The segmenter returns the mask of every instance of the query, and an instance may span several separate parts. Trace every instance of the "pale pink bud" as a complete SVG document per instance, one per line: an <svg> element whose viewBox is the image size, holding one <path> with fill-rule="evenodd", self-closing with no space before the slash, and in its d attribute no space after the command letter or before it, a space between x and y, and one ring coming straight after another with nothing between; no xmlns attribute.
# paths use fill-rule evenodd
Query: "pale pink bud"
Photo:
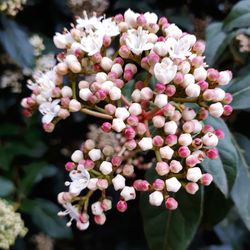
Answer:
<svg viewBox="0 0 250 250"><path fill-rule="evenodd" d="M86 160L84 160L84 164L83 164L85 168L85 169L90 170L88 169L93 169L95 165L93 161L88 159Z"/></svg>
<svg viewBox="0 0 250 250"><path fill-rule="evenodd" d="M146 88L141 89L140 95L141 93L141 99L145 100L149 100L152 99L153 95L153 91L148 87L144 87Z"/></svg>
<svg viewBox="0 0 250 250"><path fill-rule="evenodd" d="M154 116L152 119L152 120L154 127L159 128L163 127L165 124L165 117L163 116L156 115L158 116Z"/></svg>
<svg viewBox="0 0 250 250"><path fill-rule="evenodd" d="M182 127L182 128L185 133L192 133L194 130L195 126L193 122L194 121L188 121L184 123Z"/></svg>
<svg viewBox="0 0 250 250"><path fill-rule="evenodd" d="M219 74L219 76L218 81L219 85L227 85L230 81L232 78L232 72L228 70L224 71L221 71Z"/></svg>
<svg viewBox="0 0 250 250"><path fill-rule="evenodd" d="M105 175L107 175L111 173L113 169L112 170L112 165L111 163L107 161L103 161L100 166L100 171Z"/></svg>
<svg viewBox="0 0 250 250"><path fill-rule="evenodd" d="M181 188L181 184L177 179L176 177L174 177L167 179L165 182L167 191L172 192L176 192Z"/></svg>
<svg viewBox="0 0 250 250"><path fill-rule="evenodd" d="M110 46L112 40L110 36L104 35L103 40L103 46L107 48L108 47Z"/></svg>
<svg viewBox="0 0 250 250"><path fill-rule="evenodd" d="M209 86L208 82L207 82L203 80L202 80L197 83L200 87L201 91L203 91L207 90Z"/></svg>
<svg viewBox="0 0 250 250"><path fill-rule="evenodd" d="M182 72L180 73L186 74L190 72L191 66L189 62L187 61L183 61L181 62L180 60L180 63L178 67L178 69ZM177 59L176 62L178 62Z"/></svg>
<svg viewBox="0 0 250 250"><path fill-rule="evenodd" d="M164 42L156 42L153 48L154 52L160 56L163 57L168 53L168 47L166 43Z"/></svg>
<svg viewBox="0 0 250 250"><path fill-rule="evenodd" d="M193 75L191 74L185 74L184 76L184 80L183 81L180 85L184 88L185 88L189 85L191 84L195 84L195 80Z"/></svg>
<svg viewBox="0 0 250 250"><path fill-rule="evenodd" d="M200 182L201 184L206 186L210 185L213 180L213 176L211 174L207 173L205 173L205 175L204 173L200 179Z"/></svg>
<svg viewBox="0 0 250 250"><path fill-rule="evenodd" d="M126 166L125 164L122 170L123 175L130 177L131 176L134 174L134 166L130 164L126 164Z"/></svg>
<svg viewBox="0 0 250 250"><path fill-rule="evenodd" d="M115 118L117 119L113 119L112 124L112 129L119 133L120 132L126 127L126 126L122 119L120 118Z"/></svg>
<svg viewBox="0 0 250 250"><path fill-rule="evenodd" d="M196 115L196 112L192 109L187 107L187 108L184 109L182 113L182 116L184 120L189 121L194 119Z"/></svg>
<svg viewBox="0 0 250 250"><path fill-rule="evenodd" d="M144 15L142 14L140 14L137 18L137 22L138 26L145 26L147 23L147 21Z"/></svg>
<svg viewBox="0 0 250 250"><path fill-rule="evenodd" d="M137 191L148 191L149 189L150 184L145 180L135 180L133 184L134 189Z"/></svg>
<svg viewBox="0 0 250 250"><path fill-rule="evenodd" d="M192 155L191 155L187 157L186 160L186 165L189 167L193 167L200 163L200 162L196 156Z"/></svg>
<svg viewBox="0 0 250 250"><path fill-rule="evenodd" d="M101 63L102 57L101 53L99 52L95 53L92 57L91 55L91 60L95 63L99 63L97 64Z"/></svg>
<svg viewBox="0 0 250 250"><path fill-rule="evenodd" d="M152 185L154 189L155 190L160 191L164 189L165 185L164 181L160 179L156 179L153 183Z"/></svg>
<svg viewBox="0 0 250 250"><path fill-rule="evenodd" d="M170 171L174 173L179 173L183 168L183 167L180 162L176 160L172 160L170 163Z"/></svg>
<svg viewBox="0 0 250 250"><path fill-rule="evenodd" d="M218 70L214 69L215 68L211 68L207 70L207 78L211 81L215 82L217 81L219 77L219 73Z"/></svg>
<svg viewBox="0 0 250 250"><path fill-rule="evenodd" d="M211 125L207 124L205 126L204 124L202 131L204 134L209 132L213 132L214 134L214 129Z"/></svg>
<svg viewBox="0 0 250 250"><path fill-rule="evenodd" d="M93 191L97 189L97 186L98 178L91 178L89 181L88 186L87 186L89 190L93 190Z"/></svg>
<svg viewBox="0 0 250 250"><path fill-rule="evenodd" d="M104 211L107 211L111 209L112 207L112 203L110 199L104 199L103 201L102 199L101 206Z"/></svg>
<svg viewBox="0 0 250 250"><path fill-rule="evenodd" d="M184 76L181 72L177 72L173 80L175 84L180 85L184 80Z"/></svg>
<svg viewBox="0 0 250 250"><path fill-rule="evenodd" d="M162 192L158 191L155 191L149 195L149 203L154 206L161 206L162 203L164 198L163 199L163 195Z"/></svg>
<svg viewBox="0 0 250 250"><path fill-rule="evenodd" d="M193 67L198 68L203 65L203 61L204 61L202 56L197 56L193 58L192 61L192 66L195 66Z"/></svg>
<svg viewBox="0 0 250 250"><path fill-rule="evenodd" d="M53 132L53 131L55 127L55 125L51 122L49 123L45 123L43 124L43 128L45 132L49 133Z"/></svg>
<svg viewBox="0 0 250 250"><path fill-rule="evenodd" d="M210 132L206 133L202 138L203 144L209 147L216 147L218 143L218 138L214 133Z"/></svg>
<svg viewBox="0 0 250 250"><path fill-rule="evenodd" d="M156 54L154 53L150 53L147 57L147 61L150 66L152 67L153 66L160 61L160 57Z"/></svg>
<svg viewBox="0 0 250 250"><path fill-rule="evenodd" d="M138 144L142 151L146 151L152 149L153 147L153 141L151 137L143 137L139 142Z"/></svg>
<svg viewBox="0 0 250 250"><path fill-rule="evenodd" d="M130 49L125 45L123 45L119 48L119 52L118 50L120 56L123 58L128 59L130 57L131 53Z"/></svg>
<svg viewBox="0 0 250 250"><path fill-rule="evenodd" d="M79 95L82 100L87 101L88 101L89 97L92 95L92 91L91 93L90 89L86 88L81 88L83 89L80 89Z"/></svg>
<svg viewBox="0 0 250 250"><path fill-rule="evenodd" d="M177 131L178 126L177 126L176 122L172 121L168 121L170 122L166 122L164 126L164 132L167 134L175 134Z"/></svg>
<svg viewBox="0 0 250 250"><path fill-rule="evenodd" d="M72 94L72 89L70 87L66 86L65 86L61 89L61 93L63 97L70 97L68 98L72 97L73 93Z"/></svg>
<svg viewBox="0 0 250 250"><path fill-rule="evenodd" d="M91 205L91 210L93 215L99 215L103 213L103 210L101 206L101 202L99 201L96 202Z"/></svg>
<svg viewBox="0 0 250 250"><path fill-rule="evenodd" d="M160 108L161 108L168 104L168 96L164 94L157 94L154 101L154 104Z"/></svg>
<svg viewBox="0 0 250 250"><path fill-rule="evenodd" d="M185 133L183 134L181 134L178 139L178 143L183 146L189 146L192 142L192 138L191 134Z"/></svg>
<svg viewBox="0 0 250 250"><path fill-rule="evenodd" d="M105 104L105 110L109 115L113 115L115 113L116 107L115 106L111 104L107 104L106 106Z"/></svg>
<svg viewBox="0 0 250 250"><path fill-rule="evenodd" d="M127 120L128 125L133 126L137 126L139 121L138 117L134 115L132 115L128 117Z"/></svg>
<svg viewBox="0 0 250 250"><path fill-rule="evenodd" d="M178 153L181 158L185 158L189 156L191 152L190 151L188 147L186 146L182 146L178 149Z"/></svg>
<svg viewBox="0 0 250 250"><path fill-rule="evenodd" d="M134 187L126 186L122 189L122 190L120 194L124 199L125 201L132 200L136 198L136 195Z"/></svg>
<svg viewBox="0 0 250 250"><path fill-rule="evenodd" d="M195 194L199 189L199 187L197 183L189 182L191 183L188 183L185 185L185 189L187 193L191 194Z"/></svg>
<svg viewBox="0 0 250 250"><path fill-rule="evenodd" d="M101 61L101 64L100 64L102 68L106 71L110 71L113 64L113 62L110 58L106 57L103 57Z"/></svg>
<svg viewBox="0 0 250 250"><path fill-rule="evenodd" d="M140 104L138 103L132 103L129 108L129 111L131 115L135 115L137 116L141 114L142 113L142 109Z"/></svg>
<svg viewBox="0 0 250 250"><path fill-rule="evenodd" d="M118 174L112 179L112 183L114 187L114 188L116 191L124 188L125 186L125 179L122 175Z"/></svg>
<svg viewBox="0 0 250 250"><path fill-rule="evenodd" d="M94 218L95 223L99 225L103 225L105 223L106 219L106 217L104 213L103 213L99 215L95 215Z"/></svg>
<svg viewBox="0 0 250 250"><path fill-rule="evenodd" d="M82 223L87 223L89 220L89 215L86 213L81 213L79 219Z"/></svg>
<svg viewBox="0 0 250 250"><path fill-rule="evenodd" d="M197 157L198 160L202 162L205 158L206 156L205 152L204 152L200 150L197 150L193 152L192 155L195 155L193 156Z"/></svg>
<svg viewBox="0 0 250 250"><path fill-rule="evenodd" d="M215 148L207 150L206 155L209 157L207 158L213 159L217 159L219 157L219 153L217 149Z"/></svg>
<svg viewBox="0 0 250 250"><path fill-rule="evenodd" d="M94 140L90 139L86 140L84 144L84 149L88 151L89 151L95 148L95 144Z"/></svg>
<svg viewBox="0 0 250 250"><path fill-rule="evenodd" d="M167 116L173 116L175 111L175 107L171 104L169 103L163 108L164 110L164 115Z"/></svg>
<svg viewBox="0 0 250 250"><path fill-rule="evenodd" d="M97 183L96 184L97 188L100 190L104 190L108 188L109 184L108 185L108 180L104 179L98 179Z"/></svg>
<svg viewBox="0 0 250 250"><path fill-rule="evenodd" d="M119 100L121 97L121 92L120 88L119 88L115 86L113 86L109 91L109 93L110 99L114 101L115 100Z"/></svg>
<svg viewBox="0 0 250 250"><path fill-rule="evenodd" d="M111 131L112 125L108 122L104 122L101 127L102 130L107 133Z"/></svg>
<svg viewBox="0 0 250 250"><path fill-rule="evenodd" d="M226 104L230 104L231 103L233 99L232 94L228 93L226 93L225 96L224 100L223 98L223 103Z"/></svg>
<svg viewBox="0 0 250 250"><path fill-rule="evenodd" d="M135 149L137 146L137 144L135 140L130 140L126 142L125 145L127 149L131 151Z"/></svg>
<svg viewBox="0 0 250 250"><path fill-rule="evenodd" d="M161 147L163 145L164 141L162 137L158 135L154 137L153 140L153 145L157 147Z"/></svg>
<svg viewBox="0 0 250 250"><path fill-rule="evenodd" d="M157 162L156 167L155 169L158 175L163 176L169 173L169 167L167 163L163 161L159 162Z"/></svg>
<svg viewBox="0 0 250 250"><path fill-rule="evenodd" d="M202 66L200 67L195 69L193 73L194 75L194 77L196 81L205 80L207 76L207 72L205 68Z"/></svg>
<svg viewBox="0 0 250 250"><path fill-rule="evenodd" d="M197 97L200 95L200 86L197 84L191 84L187 86L185 90L185 92L187 96L192 98Z"/></svg>
<svg viewBox="0 0 250 250"><path fill-rule="evenodd" d="M122 107L118 107L117 109L116 107L115 115L116 117L121 119L124 120L128 118L130 114L127 109L128 108Z"/></svg>
<svg viewBox="0 0 250 250"><path fill-rule="evenodd" d="M80 110L81 108L81 103L78 101L74 99L72 99L69 104L69 110L72 112L76 112Z"/></svg>
<svg viewBox="0 0 250 250"><path fill-rule="evenodd" d="M171 147L167 146L163 146L165 147L160 148L160 154L163 159L168 159L169 161L172 157L174 153L174 151Z"/></svg>
<svg viewBox="0 0 250 250"><path fill-rule="evenodd" d="M170 197L166 199L165 204L166 208L170 210L173 210L177 209L178 205L178 203L174 198Z"/></svg>
<svg viewBox="0 0 250 250"><path fill-rule="evenodd" d="M177 136L175 135L168 135L165 139L165 143L170 146L172 146L176 144L177 142Z"/></svg>
<svg viewBox="0 0 250 250"><path fill-rule="evenodd" d="M99 149L94 149L90 150L88 154L90 158L92 161L96 161L100 159L101 159L102 153L101 155L101 150Z"/></svg>
<svg viewBox="0 0 250 250"><path fill-rule="evenodd" d="M201 139L199 138L195 138L192 143L192 146L196 149L200 149L203 145L203 143Z"/></svg>
<svg viewBox="0 0 250 250"><path fill-rule="evenodd" d="M140 135L146 134L145 133L147 129L144 123L138 123L137 127L136 128L137 133Z"/></svg>
<svg viewBox="0 0 250 250"><path fill-rule="evenodd" d="M194 168L189 168L187 171L187 177L186 175L187 180L191 181L192 182L197 182L202 176L202 175L201 171L199 167L192 167Z"/></svg>
<svg viewBox="0 0 250 250"><path fill-rule="evenodd" d="M116 206L117 210L120 212L125 212L126 211L128 206L127 207L127 202L123 200L122 200L118 201L118 202Z"/></svg>
<svg viewBox="0 0 250 250"><path fill-rule="evenodd" d="M205 50L205 45L204 41L198 40L198 42L197 40L193 46L193 51L197 53L198 55L202 55Z"/></svg>
<svg viewBox="0 0 250 250"><path fill-rule="evenodd" d="M57 74L62 75L66 75L68 72L68 67L66 63L62 62L60 64L59 62L55 68Z"/></svg>

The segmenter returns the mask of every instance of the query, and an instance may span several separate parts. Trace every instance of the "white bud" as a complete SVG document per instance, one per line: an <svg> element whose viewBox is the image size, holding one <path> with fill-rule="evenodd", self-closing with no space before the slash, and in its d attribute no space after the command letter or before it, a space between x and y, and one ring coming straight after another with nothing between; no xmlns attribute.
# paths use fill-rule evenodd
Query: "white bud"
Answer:
<svg viewBox="0 0 250 250"><path fill-rule="evenodd" d="M189 121L195 118L196 114L196 113L193 109L187 108L185 108L182 112L182 116L185 121Z"/></svg>
<svg viewBox="0 0 250 250"><path fill-rule="evenodd" d="M174 151L171 147L167 146L163 146L165 147L160 148L160 154L163 159L168 159L169 161L172 157L174 153Z"/></svg>
<svg viewBox="0 0 250 250"><path fill-rule="evenodd" d="M102 83L106 81L107 79L107 74L104 72L98 72L95 77L95 78L98 83Z"/></svg>
<svg viewBox="0 0 250 250"><path fill-rule="evenodd" d="M117 109L116 107L115 115L116 117L121 119L123 120L127 119L130 115L129 110L128 112L127 108L123 107L118 107Z"/></svg>
<svg viewBox="0 0 250 250"><path fill-rule="evenodd" d="M191 74L185 74L184 77L184 79L182 83L181 84L182 87L186 88L188 85L196 83L195 82L195 80L193 75Z"/></svg>
<svg viewBox="0 0 250 250"><path fill-rule="evenodd" d="M165 182L167 191L172 192L176 192L181 188L181 184L177 179L176 177L174 177L167 179Z"/></svg>
<svg viewBox="0 0 250 250"><path fill-rule="evenodd" d="M72 112L76 112L80 110L81 108L81 103L78 101L74 99L72 99L69 103L69 110Z"/></svg>
<svg viewBox="0 0 250 250"><path fill-rule="evenodd" d="M137 116L141 114L142 113L142 109L140 104L138 103L132 103L129 108L129 111L131 115L135 115Z"/></svg>
<svg viewBox="0 0 250 250"><path fill-rule="evenodd" d="M162 203L164 198L163 199L163 195L162 192L158 191L155 191L149 195L149 203L154 206L161 206Z"/></svg>
<svg viewBox="0 0 250 250"><path fill-rule="evenodd" d="M148 87L144 87L146 88L141 89L140 94L140 98L144 100L148 100L148 102L151 98L152 100L153 95L153 91Z"/></svg>
<svg viewBox="0 0 250 250"><path fill-rule="evenodd" d="M205 80L207 76L207 72L205 68L202 66L197 68L196 68L193 73L194 75L194 77L196 81Z"/></svg>
<svg viewBox="0 0 250 250"><path fill-rule="evenodd" d="M168 53L168 48L165 42L161 41L160 42L156 42L153 48L154 52L160 56L163 57Z"/></svg>
<svg viewBox="0 0 250 250"><path fill-rule="evenodd" d="M188 61L184 61L180 64L179 69L183 74L186 74L190 72L191 66L189 62Z"/></svg>
<svg viewBox="0 0 250 250"><path fill-rule="evenodd" d="M66 86L65 86L61 89L61 93L63 97L72 97L73 93L72 94L72 89L70 87Z"/></svg>
<svg viewBox="0 0 250 250"><path fill-rule="evenodd" d="M106 91L107 92L111 91L110 90L114 85L115 84L111 81L106 81L101 84L101 89Z"/></svg>
<svg viewBox="0 0 250 250"><path fill-rule="evenodd" d="M111 163L107 161L103 161L100 166L100 171L105 175L107 175L111 173L112 171L112 165Z"/></svg>
<svg viewBox="0 0 250 250"><path fill-rule="evenodd" d="M154 116L152 119L153 124L155 128L162 128L165 124L165 118L166 117L162 116L156 115L158 116Z"/></svg>
<svg viewBox="0 0 250 250"><path fill-rule="evenodd" d="M116 191L124 188L125 186L125 179L122 175L118 174L112 179L112 181L114 188Z"/></svg>
<svg viewBox="0 0 250 250"><path fill-rule="evenodd" d="M219 85L227 85L230 81L232 79L232 75L231 71L227 71L229 70L225 71L221 71L219 74L219 78L218 81Z"/></svg>
<svg viewBox="0 0 250 250"><path fill-rule="evenodd" d="M121 91L118 87L114 86L110 89L109 93L110 99L114 101L117 100L119 100L121 97Z"/></svg>
<svg viewBox="0 0 250 250"><path fill-rule="evenodd" d="M185 134L181 134L178 139L178 143L183 146L189 146L192 142L192 138L191 134L187 133L183 133Z"/></svg>
<svg viewBox="0 0 250 250"><path fill-rule="evenodd" d="M213 101L217 102L222 101L225 97L225 91L223 89L219 88L215 88L214 91L214 96Z"/></svg>
<svg viewBox="0 0 250 250"><path fill-rule="evenodd" d="M56 47L60 49L65 49L67 44L67 40L64 34L56 33L57 34L53 37L53 41Z"/></svg>
<svg viewBox="0 0 250 250"><path fill-rule="evenodd" d="M97 185L96 185L98 181L98 178L91 178L89 181L87 188L90 190L94 190L93 191L97 189Z"/></svg>
<svg viewBox="0 0 250 250"><path fill-rule="evenodd" d="M117 77L120 77L122 75L123 71L121 64L116 63L112 66L111 71L112 72L113 72L117 74Z"/></svg>
<svg viewBox="0 0 250 250"><path fill-rule="evenodd" d="M99 149L93 149L91 150L90 150L88 154L89 156L92 161L96 161L100 159L101 159L102 154L101 156L101 150Z"/></svg>
<svg viewBox="0 0 250 250"><path fill-rule="evenodd" d="M87 101L88 101L88 99L92 94L92 93L89 88L82 88L84 89L80 89L79 95L82 100Z"/></svg>
<svg viewBox="0 0 250 250"><path fill-rule="evenodd" d="M132 93L131 98L134 100L132 101L139 102L140 102L141 98L141 91L139 89L135 89Z"/></svg>
<svg viewBox="0 0 250 250"><path fill-rule="evenodd" d="M109 71L111 68L113 64L113 62L110 58L106 57L103 57L101 61L101 66L105 71Z"/></svg>
<svg viewBox="0 0 250 250"><path fill-rule="evenodd" d="M114 120L113 118L112 125L112 129L119 133L120 132L126 127L126 126L122 119L120 118L115 118Z"/></svg>
<svg viewBox="0 0 250 250"><path fill-rule="evenodd" d="M187 180L194 182L196 182L202 177L202 173L199 167L192 167L194 168L189 168L187 172L187 177L186 175Z"/></svg>
<svg viewBox="0 0 250 250"><path fill-rule="evenodd" d="M159 94L157 95L156 96L154 102L154 104L160 108L161 108L168 104L168 96L164 94Z"/></svg>
<svg viewBox="0 0 250 250"><path fill-rule="evenodd" d="M101 215L103 212L103 210L101 206L101 202L99 201L94 203L91 205L91 210L93 215Z"/></svg>
<svg viewBox="0 0 250 250"><path fill-rule="evenodd" d="M71 156L71 160L77 163L81 160L83 159L83 152L81 150L78 150L74 151L74 152Z"/></svg>
<svg viewBox="0 0 250 250"><path fill-rule="evenodd" d="M187 86L185 90L186 95L189 97L198 97L200 94L200 86L196 84L191 84Z"/></svg>
<svg viewBox="0 0 250 250"><path fill-rule="evenodd" d="M213 116L217 118L221 117L224 111L223 105L219 102L212 104L209 106L209 113Z"/></svg>
<svg viewBox="0 0 250 250"><path fill-rule="evenodd" d="M135 189L133 187L125 186L121 192L120 194L124 199L126 201L135 199L136 197Z"/></svg>
<svg viewBox="0 0 250 250"><path fill-rule="evenodd" d="M153 144L152 139L151 137L143 137L139 142L138 144L140 147L142 151L146 151L151 149L153 148Z"/></svg>
<svg viewBox="0 0 250 250"><path fill-rule="evenodd" d="M202 140L203 144L209 147L216 147L218 143L218 138L214 133L210 132L206 133L202 138Z"/></svg>
<svg viewBox="0 0 250 250"><path fill-rule="evenodd" d="M193 120L192 121L193 125L194 123L194 128L193 133L198 133L202 130L203 126L201 122L195 119Z"/></svg>
<svg viewBox="0 0 250 250"><path fill-rule="evenodd" d="M177 129L178 127L175 121L168 121L170 122L166 122L164 126L164 132L167 134L176 134Z"/></svg>

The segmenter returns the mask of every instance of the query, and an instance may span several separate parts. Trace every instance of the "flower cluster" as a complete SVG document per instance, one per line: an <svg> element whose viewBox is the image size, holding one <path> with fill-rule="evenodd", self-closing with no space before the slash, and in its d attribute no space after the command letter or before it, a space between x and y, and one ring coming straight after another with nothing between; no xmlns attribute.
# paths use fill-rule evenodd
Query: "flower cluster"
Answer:
<svg viewBox="0 0 250 250"><path fill-rule="evenodd" d="M0 248L3 249L9 249L10 246L14 243L17 236L20 236L24 237L27 232L27 230L24 226L24 224L21 218L20 214L15 212L13 207L4 200L0 198Z"/></svg>
<svg viewBox="0 0 250 250"><path fill-rule="evenodd" d="M24 4L26 4L26 0L3 0L2 2L1 0L0 7L0 11L3 12L4 12L9 15L14 16L21 10L22 10Z"/></svg>
<svg viewBox="0 0 250 250"><path fill-rule="evenodd" d="M231 71L219 71L206 65L203 54L206 46L194 36L183 32L174 24L170 24L165 17L159 18L153 13L138 14L129 9L123 15L119 14L111 18L93 16L89 18L84 12L84 17L76 20L77 24L70 30L55 34L54 41L56 47L63 50L57 57L58 63L49 71L43 74L28 85L32 92L31 96L23 99L24 114L30 116L34 110L39 109L43 116L42 121L45 131L52 132L57 122L68 117L73 112L80 112L104 119L101 128L104 133L111 133L117 141L116 145L100 145L94 140L88 140L72 154L71 159L65 166L71 180L65 183L69 190L59 194L58 200L66 209L58 215L70 215L69 226L74 219L79 229L83 230L89 227L89 212L93 214L95 223L102 225L106 219L106 212L112 207L112 200L107 194L111 188L119 193L120 198L116 203L117 211L124 212L127 208L127 202L136 198L136 192L149 192L149 204L160 207L164 202L167 209L173 210L178 207L178 202L172 195L183 188L190 194L195 194L201 185L209 185L213 178L209 173L202 173L200 165L205 158L216 159L219 155L217 148L218 141L224 137L223 131L203 123L209 115L217 118L231 114L233 108L229 105L232 100L231 94L224 91L221 87L228 84L232 77ZM156 177L153 182L136 178L137 172L153 167ZM100 194L100 198L93 201L93 193ZM146 158L152 157L151 151L155 156L148 163ZM131 94L126 93L128 88Z"/></svg>

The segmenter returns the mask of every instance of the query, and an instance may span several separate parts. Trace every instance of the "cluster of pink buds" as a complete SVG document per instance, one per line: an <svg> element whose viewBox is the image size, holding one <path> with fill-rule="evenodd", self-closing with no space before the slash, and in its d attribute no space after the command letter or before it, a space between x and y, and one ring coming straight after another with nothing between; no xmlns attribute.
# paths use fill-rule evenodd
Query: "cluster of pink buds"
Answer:
<svg viewBox="0 0 250 250"><path fill-rule="evenodd" d="M120 200L115 204L118 211L123 212L127 209L128 201L135 199L137 192L149 192L149 204L156 206L165 205L166 209L175 210L178 206L178 202L172 195L183 188L190 194L195 194L201 185L209 185L214 178L208 173L202 173L200 164L205 158L216 159L219 155L216 148L218 141L224 137L223 131L203 123L209 115L217 118L230 115L232 111L230 104L232 96L220 87L230 83L232 76L231 71L219 71L205 65L203 53L206 47L202 41L197 41L195 36L183 32L174 24L170 24L165 17L159 18L153 13L138 14L129 9L123 15L119 14L111 18L93 16L89 18L84 12L84 17L76 20L77 24L70 29L55 35L54 40L56 47L63 50L57 57L58 63L48 72L44 72L28 83L28 87L32 90L31 96L23 99L24 114L28 116L37 108L43 115L42 121L45 131L52 132L57 122L70 116L70 112L80 112L104 119L101 128L103 132L116 134L119 147L107 145L101 148L92 140L88 140L72 154L71 161L65 165L71 180L65 183L69 190L59 194L58 201L67 209L59 215L69 214L71 221L75 220L78 228L84 231L89 225L89 212L93 214L95 223L102 225L106 219L105 212L112 208L112 202L107 193L111 187L120 194ZM151 183L146 180L136 178L136 172L153 167L158 178ZM156 155L149 163L143 161L149 151L153 151ZM100 199L93 201L93 193L100 194ZM131 87L130 97L124 92Z"/></svg>

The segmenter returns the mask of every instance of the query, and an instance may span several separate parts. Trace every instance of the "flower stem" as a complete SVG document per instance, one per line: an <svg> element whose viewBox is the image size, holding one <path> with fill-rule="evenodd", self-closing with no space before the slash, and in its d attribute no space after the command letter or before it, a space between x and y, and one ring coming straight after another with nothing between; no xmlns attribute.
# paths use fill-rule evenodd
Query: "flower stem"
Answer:
<svg viewBox="0 0 250 250"><path fill-rule="evenodd" d="M121 100L128 106L132 105L131 104L131 102L123 95L121 95Z"/></svg>
<svg viewBox="0 0 250 250"><path fill-rule="evenodd" d="M179 103L196 103L198 99L199 98L194 97L196 98L183 98L180 97L176 98L172 98L169 100Z"/></svg>
<svg viewBox="0 0 250 250"><path fill-rule="evenodd" d="M95 117L106 119L111 120L113 119L113 117L109 115L101 113L96 111L90 110L86 108L82 108L80 111L86 114L91 115Z"/></svg>

